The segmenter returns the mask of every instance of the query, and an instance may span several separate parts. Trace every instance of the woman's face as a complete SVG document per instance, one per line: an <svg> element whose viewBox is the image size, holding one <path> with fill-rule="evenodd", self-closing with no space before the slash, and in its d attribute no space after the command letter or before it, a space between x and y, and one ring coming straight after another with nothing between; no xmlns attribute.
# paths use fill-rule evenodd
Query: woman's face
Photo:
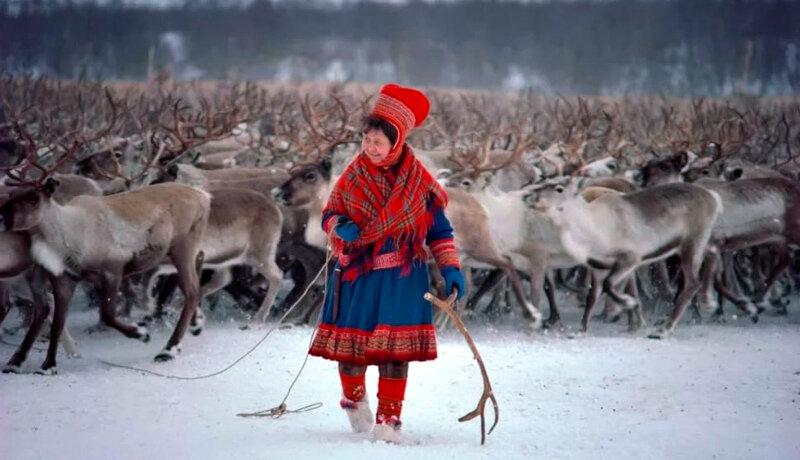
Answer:
<svg viewBox="0 0 800 460"><path fill-rule="evenodd" d="M362 149L373 163L376 164L383 162L390 153L392 146L388 137L379 129L373 129L368 131L364 132L362 142Z"/></svg>

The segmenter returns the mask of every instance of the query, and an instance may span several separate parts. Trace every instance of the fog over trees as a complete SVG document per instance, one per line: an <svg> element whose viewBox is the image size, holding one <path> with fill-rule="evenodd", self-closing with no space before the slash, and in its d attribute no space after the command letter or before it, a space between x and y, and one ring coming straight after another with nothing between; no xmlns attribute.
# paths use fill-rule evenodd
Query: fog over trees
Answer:
<svg viewBox="0 0 800 460"><path fill-rule="evenodd" d="M514 90L529 87L546 92L598 94L659 93L674 95L725 95L740 91L761 95L797 94L800 89L800 1L713 1L709 0L498 3L487 1L378 3L372 2L343 2L326 6L321 2L251 2L199 1L128 4L122 1L82 2L0 0L0 65L5 72L43 74L67 77L145 79L149 69L163 69L178 78L220 78L384 81L395 80L409 84Z"/></svg>

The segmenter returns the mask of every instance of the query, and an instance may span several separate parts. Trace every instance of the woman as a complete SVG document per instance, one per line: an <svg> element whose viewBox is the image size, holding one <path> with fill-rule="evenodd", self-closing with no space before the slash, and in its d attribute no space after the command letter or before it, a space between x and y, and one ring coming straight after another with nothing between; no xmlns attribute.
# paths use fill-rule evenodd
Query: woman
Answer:
<svg viewBox="0 0 800 460"><path fill-rule="evenodd" d="M429 101L423 93L415 89L390 84L383 87L373 110L364 120L362 148L336 183L323 213L322 226L329 235L332 249L337 261L326 298L321 322L309 352L313 355L338 361L343 394L340 406L346 411L354 432L364 432L372 429L373 439L396 443L400 442L400 418L410 361L435 360L437 353L431 306L423 297L430 285L424 244L428 245L445 280L447 294L455 287L460 298L464 292L464 282L453 240L452 228L444 213L448 201L445 191L417 159L405 141L409 132L424 121L429 111ZM379 365L378 402L374 428L365 388L366 365Z"/></svg>

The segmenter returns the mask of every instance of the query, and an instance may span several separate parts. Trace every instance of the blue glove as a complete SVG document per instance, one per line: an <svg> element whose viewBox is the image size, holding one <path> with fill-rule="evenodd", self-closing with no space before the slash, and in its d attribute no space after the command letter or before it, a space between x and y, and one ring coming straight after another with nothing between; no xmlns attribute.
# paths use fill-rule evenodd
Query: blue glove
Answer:
<svg viewBox="0 0 800 460"><path fill-rule="evenodd" d="M449 296L452 292L454 286L458 289L457 300L462 298L465 293L465 281L462 272L457 267L451 266L446 266L440 270L445 282L445 293Z"/></svg>
<svg viewBox="0 0 800 460"><path fill-rule="evenodd" d="M349 218L345 216L340 216L337 224L334 229L337 235L343 240L349 243L354 242L358 238L360 231L357 225Z"/></svg>

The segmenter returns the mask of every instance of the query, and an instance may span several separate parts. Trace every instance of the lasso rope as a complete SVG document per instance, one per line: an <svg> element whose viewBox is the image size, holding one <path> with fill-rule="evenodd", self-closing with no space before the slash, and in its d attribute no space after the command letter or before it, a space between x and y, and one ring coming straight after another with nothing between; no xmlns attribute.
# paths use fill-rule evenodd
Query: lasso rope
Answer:
<svg viewBox="0 0 800 460"><path fill-rule="evenodd" d="M332 255L328 248L325 262L317 274L308 285L303 293L270 330L252 347L245 353L223 369L209 374L188 377L165 374L149 370L102 360L97 361L112 367L131 370L155 376L171 379L188 381L206 379L219 375L231 369L249 355L268 338L271 333L284 321L306 295L322 273L326 270ZM307 352L302 365L286 393L281 403L277 406L272 408L250 413L240 413L236 416L247 417L261 417L268 416L276 418L288 413L299 413L313 410L322 406L321 401L292 410L287 409L286 402L294 386L305 367L309 356ZM326 275L324 282L325 286L325 294L327 292L328 279ZM309 340L309 348L313 338L314 328L312 328L312 334Z"/></svg>

